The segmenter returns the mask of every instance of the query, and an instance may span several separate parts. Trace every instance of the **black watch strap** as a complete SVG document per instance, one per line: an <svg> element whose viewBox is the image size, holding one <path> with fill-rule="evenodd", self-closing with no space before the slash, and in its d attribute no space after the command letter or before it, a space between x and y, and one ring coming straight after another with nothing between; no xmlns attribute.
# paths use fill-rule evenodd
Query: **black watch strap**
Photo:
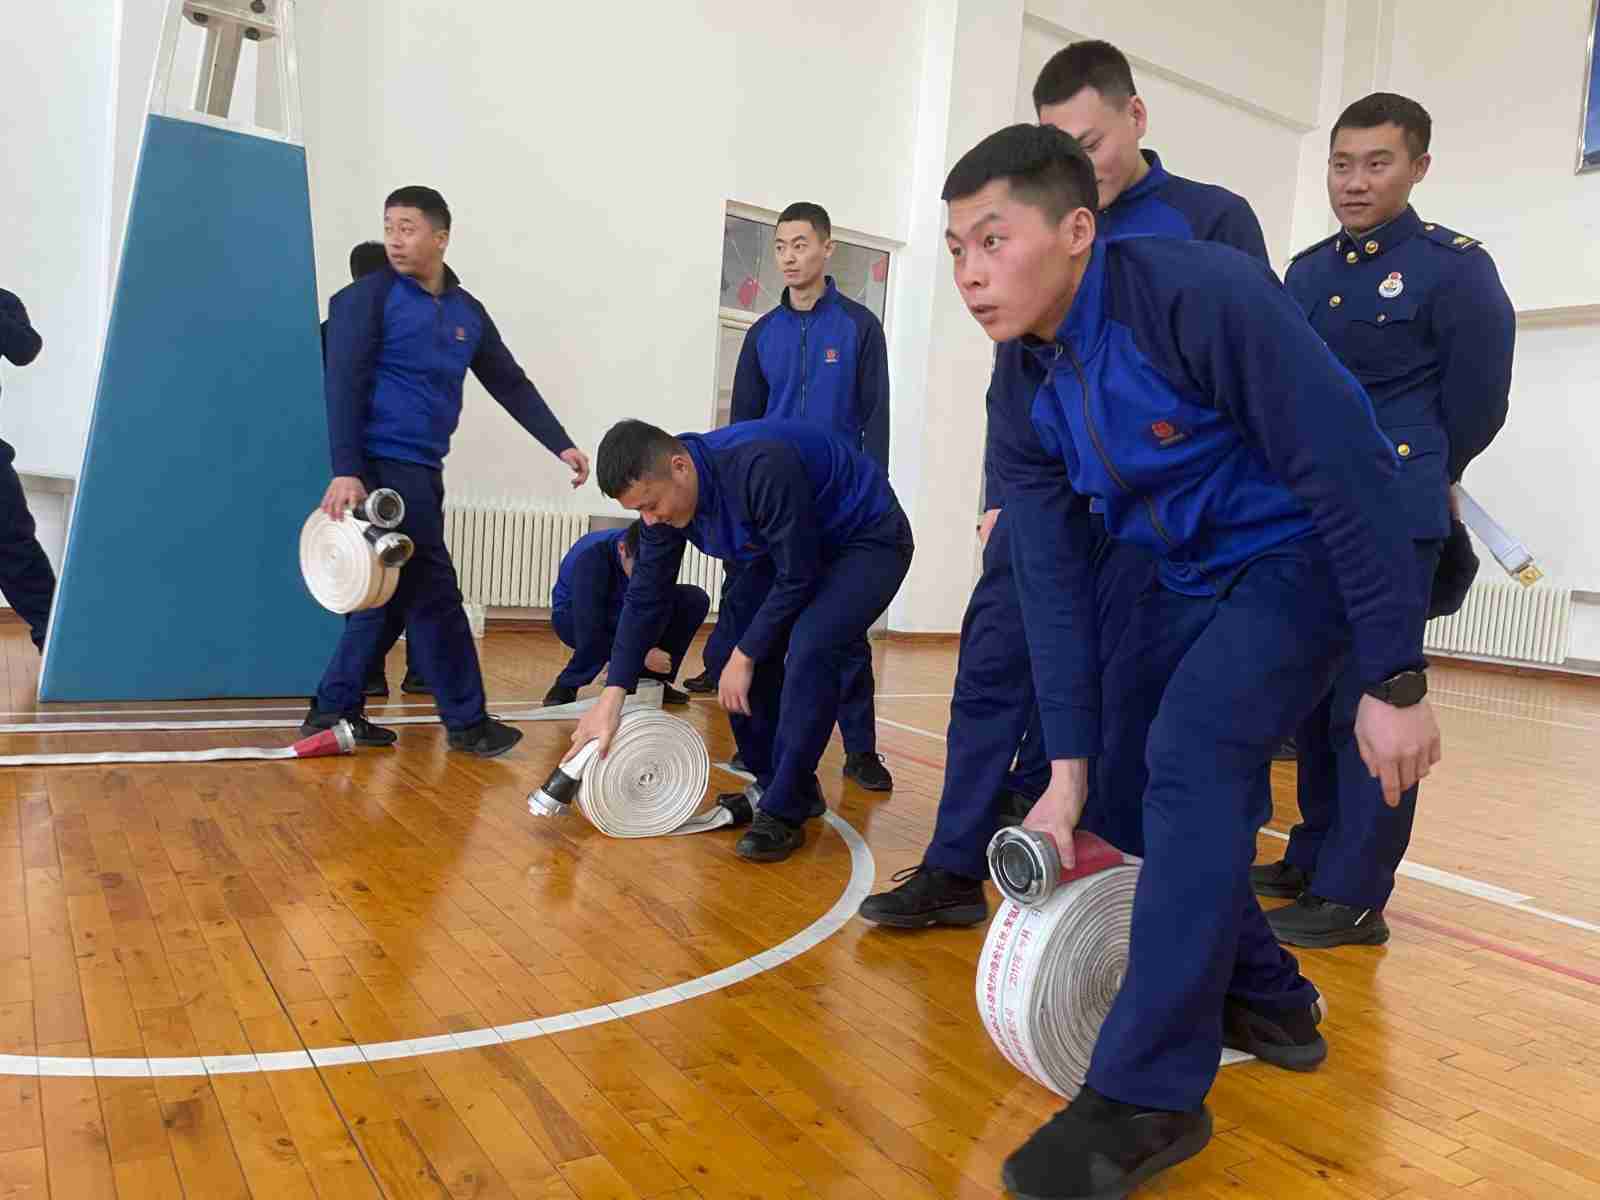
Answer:
<svg viewBox="0 0 1600 1200"><path fill-rule="evenodd" d="M1379 683L1365 689L1366 694L1395 707L1409 707L1418 703L1426 696L1428 688L1426 673L1423 669L1400 672Z"/></svg>

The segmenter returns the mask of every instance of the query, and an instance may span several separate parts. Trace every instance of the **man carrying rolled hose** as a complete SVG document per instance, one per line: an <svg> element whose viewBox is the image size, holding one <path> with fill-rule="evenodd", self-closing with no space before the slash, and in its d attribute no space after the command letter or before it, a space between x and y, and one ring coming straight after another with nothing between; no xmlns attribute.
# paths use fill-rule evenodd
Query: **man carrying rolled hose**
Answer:
<svg viewBox="0 0 1600 1200"><path fill-rule="evenodd" d="M563 643L575 650L571 658L543 699L546 705L568 704L576 699L578 689L590 683L607 663L620 618L627 588L639 550L642 521L636 520L623 529L600 530L581 537L563 557L552 596L552 626ZM685 705L690 697L672 686L683 658L709 611L709 596L695 585L677 584L671 596L672 610L658 644L646 654L644 676L663 682L664 704Z"/></svg>
<svg viewBox="0 0 1600 1200"><path fill-rule="evenodd" d="M1212 1127L1204 1102L1219 1064L1226 1010L1241 1007L1258 1025L1317 1050L1316 991L1272 935L1248 882L1261 813L1258 781L1280 740L1314 709L1347 659L1355 662L1367 689L1356 723L1363 756L1391 804L1439 759L1438 729L1427 703L1404 704L1395 685L1419 674L1412 556L1386 515L1398 463L1359 384L1340 366L1266 268L1227 246L1157 237L1096 242L1094 168L1075 140L1056 129L1017 125L990 136L959 161L946 180L947 240L962 301L1001 348L998 366L1033 396L1028 422L1055 462L1037 466L1007 497L1016 521L1015 566L1052 779L1024 824L1051 833L1066 857L1085 805L1090 756L1115 759L1109 779L1144 778L1136 793L1097 796L1098 807L1135 806L1145 862L1135 894L1127 976L1100 1032L1083 1090L1006 1162L1005 1181L1014 1193L1043 1199L1118 1196L1205 1147ZM1158 559L1156 580L1136 602L1101 682L1089 532L1089 501L1098 499L1109 536L1141 545Z"/></svg>
<svg viewBox="0 0 1600 1200"><path fill-rule="evenodd" d="M727 661L719 665L719 693L744 762L762 791L753 823L735 847L743 858L766 862L784 860L804 843L804 823L826 810L814 773L838 715L842 663L891 601L909 568L914 547L909 523L881 467L850 443L809 423L763 419L676 437L637 419L617 423L603 438L596 458L602 492L639 513L645 525L611 655L606 689L573 734L573 751L598 738L603 755L618 726L624 696L638 681L648 648L657 644L670 614L671 595L687 543L720 560L741 563L739 609L743 616Z"/></svg>
<svg viewBox="0 0 1600 1200"><path fill-rule="evenodd" d="M451 748L489 758L506 752L520 740L521 732L488 716L480 667L444 534L442 462L461 413L463 381L469 368L518 422L571 468L575 488L588 477L588 463L509 351L484 306L464 289L444 261L452 219L442 196L429 187L406 187L391 194L385 203L384 226L388 265L341 290L330 302L326 386L334 477L321 504L329 518L339 520L376 486L399 492L406 508L400 529L416 546L387 607L352 614L301 729L308 733L348 719L360 745L392 745L397 735L365 720L363 691L390 620L400 617L408 633L408 648L434 692Z"/></svg>

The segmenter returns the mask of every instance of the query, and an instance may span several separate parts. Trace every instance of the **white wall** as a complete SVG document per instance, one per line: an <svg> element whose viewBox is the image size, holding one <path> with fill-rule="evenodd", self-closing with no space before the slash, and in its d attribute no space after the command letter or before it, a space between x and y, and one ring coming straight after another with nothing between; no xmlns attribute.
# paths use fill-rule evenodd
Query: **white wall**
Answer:
<svg viewBox="0 0 1600 1200"><path fill-rule="evenodd" d="M6 248L0 286L20 295L45 345L40 357L26 369L0 365L0 435L16 447L18 469L77 475L103 335L112 111L116 74L116 0L81 0L72 4L22 5L6 13L7 33L0 41L0 111L5 114L0 206L6 225Z"/></svg>

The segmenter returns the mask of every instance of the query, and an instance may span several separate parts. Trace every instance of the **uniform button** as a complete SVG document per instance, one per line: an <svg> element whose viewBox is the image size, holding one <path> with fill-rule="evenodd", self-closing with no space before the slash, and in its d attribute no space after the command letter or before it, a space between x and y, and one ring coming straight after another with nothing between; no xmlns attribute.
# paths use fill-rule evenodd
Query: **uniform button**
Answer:
<svg viewBox="0 0 1600 1200"><path fill-rule="evenodd" d="M1353 264L1357 263L1359 261L1359 257L1356 252L1352 250L1347 254L1346 259L1348 263Z"/></svg>
<svg viewBox="0 0 1600 1200"><path fill-rule="evenodd" d="M1411 450L1409 443L1400 443L1396 448L1400 457L1404 458L1409 457Z"/></svg>
<svg viewBox="0 0 1600 1200"><path fill-rule="evenodd" d="M1378 242L1374 240L1369 240L1365 246L1365 250L1368 255L1372 255L1377 253L1380 247Z"/></svg>
<svg viewBox="0 0 1600 1200"><path fill-rule="evenodd" d="M1330 307L1337 308L1342 302L1342 297L1338 295L1335 295L1330 298L1329 303Z"/></svg>
<svg viewBox="0 0 1600 1200"><path fill-rule="evenodd" d="M1387 314L1379 314L1377 318L1378 323L1384 323L1387 318Z"/></svg>

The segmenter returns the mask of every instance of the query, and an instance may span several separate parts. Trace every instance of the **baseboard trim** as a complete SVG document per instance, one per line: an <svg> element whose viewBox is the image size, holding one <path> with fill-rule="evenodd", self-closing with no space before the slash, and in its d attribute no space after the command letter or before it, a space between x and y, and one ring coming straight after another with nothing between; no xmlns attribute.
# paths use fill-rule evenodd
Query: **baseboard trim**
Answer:
<svg viewBox="0 0 1600 1200"><path fill-rule="evenodd" d="M884 636L889 642L923 645L958 644L960 634L949 632L924 631L888 631Z"/></svg>

